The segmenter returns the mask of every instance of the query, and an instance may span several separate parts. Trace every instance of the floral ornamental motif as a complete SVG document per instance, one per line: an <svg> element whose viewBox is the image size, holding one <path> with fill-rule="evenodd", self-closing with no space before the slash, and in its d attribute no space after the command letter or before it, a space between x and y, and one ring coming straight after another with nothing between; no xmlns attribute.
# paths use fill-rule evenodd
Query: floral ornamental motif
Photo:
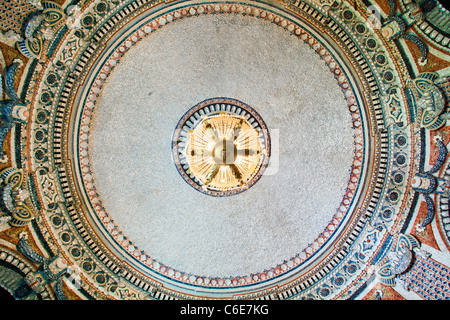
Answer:
<svg viewBox="0 0 450 320"><path fill-rule="evenodd" d="M439 149L438 157L435 163L431 169L425 172L419 172L414 175L411 185L413 189L421 194L425 198L427 206L427 214L425 220L421 224L417 226L417 231L422 232L427 225L433 220L435 213L434 203L429 194L442 194L447 195L449 194L450 182L446 180L434 177L433 175L439 171L443 165L446 159L448 153L447 149L442 140L438 135L436 139Z"/></svg>
<svg viewBox="0 0 450 320"><path fill-rule="evenodd" d="M28 242L28 233L22 232L19 236L19 241L17 247L18 251L22 253L26 257L33 262L41 266L39 268L35 273L30 272L25 279L25 285L35 292L39 294L44 291L44 286L47 284L51 284L55 291L58 300L67 300L62 288L63 284L63 278L67 276L69 280L73 282L76 286L80 287L80 280L78 275L72 267L68 266L67 260L58 256L51 258L47 258L35 252ZM28 292L28 290L22 290L20 291Z"/></svg>
<svg viewBox="0 0 450 320"><path fill-rule="evenodd" d="M269 161L270 153L270 139L268 131L261 117L251 108L238 100L216 98L206 100L191 109L180 121L176 128L173 140L173 155L176 166L183 178L194 188L207 194L222 196L234 194L244 191L253 185L262 174Z"/></svg>
<svg viewBox="0 0 450 320"><path fill-rule="evenodd" d="M11 217L9 221L9 225L17 227L22 226L34 219L34 215L32 211L24 202L30 195L27 191L22 189L22 184L24 180L24 175L22 170L13 168L9 168L0 172L0 181L1 179L0 191L2 199L0 208L7 212Z"/></svg>
<svg viewBox="0 0 450 320"><path fill-rule="evenodd" d="M422 256L426 257L430 256L427 253L420 249L420 243L411 235L398 234L398 240L394 249L387 254L387 261L376 269L377 276L383 285L392 286L396 286L396 276L405 273L409 269L413 262L414 252Z"/></svg>
<svg viewBox="0 0 450 320"><path fill-rule="evenodd" d="M420 123L421 127L431 130L436 130L444 126L449 116L445 109L446 107L446 99L444 94L435 83L445 80L445 76L443 79L438 79L439 75L434 72L426 72L418 75L412 82L412 88L418 109L418 114L421 114Z"/></svg>
<svg viewBox="0 0 450 320"><path fill-rule="evenodd" d="M6 99L0 101L0 158L4 158L0 161L5 162L7 157L3 150L3 146L4 140L7 134L16 123L22 123L27 120L29 113L27 106L19 97L14 87L14 81L17 71L23 64L22 60L18 59L15 59L12 65L7 69L5 77L5 89ZM3 99L3 80L0 76L0 99Z"/></svg>
<svg viewBox="0 0 450 320"><path fill-rule="evenodd" d="M41 7L42 10L38 10L32 14L32 16L25 26L25 39L16 42L15 46L21 53L30 58L39 59L44 49L44 43L53 39L55 30L57 30L61 23L67 17L63 9L58 4L48 1L43 1Z"/></svg>
<svg viewBox="0 0 450 320"><path fill-rule="evenodd" d="M413 24L422 22L424 19L424 14L422 9L419 4L412 2L406 6L406 11L398 15L394 15L396 8L395 1L389 1L390 9L389 16L383 25L381 30L384 37L388 39L398 39L402 38L410 41L416 45L421 52L422 56L418 63L424 66L427 62L428 48L424 41L414 34L405 32Z"/></svg>

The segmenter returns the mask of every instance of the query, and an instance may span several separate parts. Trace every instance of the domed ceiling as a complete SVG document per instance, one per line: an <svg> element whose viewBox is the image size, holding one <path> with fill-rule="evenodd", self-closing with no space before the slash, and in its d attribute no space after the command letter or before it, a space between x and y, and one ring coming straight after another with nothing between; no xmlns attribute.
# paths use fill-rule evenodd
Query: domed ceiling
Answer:
<svg viewBox="0 0 450 320"><path fill-rule="evenodd" d="M450 160L447 156L450 131L448 107L450 96L450 13L436 0L398 0L192 1L101 0L67 1L16 0L0 3L1 124L0 287L15 299L86 300L258 299L271 300L448 300L450 296L450 219L449 214Z"/></svg>

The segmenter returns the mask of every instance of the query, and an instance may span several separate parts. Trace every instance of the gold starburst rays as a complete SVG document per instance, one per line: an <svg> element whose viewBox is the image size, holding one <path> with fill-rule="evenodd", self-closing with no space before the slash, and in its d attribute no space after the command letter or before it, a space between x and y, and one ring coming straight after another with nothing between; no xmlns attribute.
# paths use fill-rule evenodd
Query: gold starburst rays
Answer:
<svg viewBox="0 0 450 320"><path fill-rule="evenodd" d="M259 169L262 155L265 151L259 139L259 131L253 127L251 123L243 117L224 112L218 114L206 117L194 128L189 131L185 151L186 159L189 165L189 172L197 177L204 187L216 189L222 191L227 191L233 188L243 186L256 174Z"/></svg>
<svg viewBox="0 0 450 320"><path fill-rule="evenodd" d="M269 131L260 115L254 109L242 102L231 98L218 97L205 100L193 107L181 118L174 132L172 146L173 159L179 173L187 183L197 190L208 195L217 196L228 196L240 193L251 187L260 179L269 163L271 146Z"/></svg>

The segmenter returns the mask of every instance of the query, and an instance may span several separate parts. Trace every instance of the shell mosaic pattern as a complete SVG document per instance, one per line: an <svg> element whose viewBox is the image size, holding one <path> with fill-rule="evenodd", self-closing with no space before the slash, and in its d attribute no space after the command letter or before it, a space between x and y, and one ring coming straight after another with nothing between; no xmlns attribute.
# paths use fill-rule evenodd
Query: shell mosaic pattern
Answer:
<svg viewBox="0 0 450 320"><path fill-rule="evenodd" d="M49 26L54 37L43 38L35 57L20 55L24 62L18 94L30 110L28 122L14 124L4 146L8 157L2 168L18 168L23 174L23 182L14 188L29 212L25 220L16 215L17 223L5 223L16 209L12 201L2 212L0 258L2 268L10 265L15 277L25 279L14 287L7 288L16 298L33 297L37 299L200 299L232 298L237 299L389 299L389 295L410 299L448 299L450 294L445 285L450 263L449 254L448 186L449 162L445 146L449 143L446 111L436 115L442 128L423 128L419 120L427 106L414 84L414 78L429 77L434 89L444 91L447 81L445 69L449 62L446 46L432 47L425 62L417 51L425 52L431 41L447 44L445 35L437 29L427 33L423 31L433 19L424 8L425 19L398 33L418 31L427 35L416 49L410 49L407 36L401 41L383 36L381 29L368 27L373 15L361 1L246 1L237 3L230 1L123 1L95 0L58 11L57 24ZM346 100L353 127L355 151L347 188L341 204L323 232L306 248L290 259L257 274L216 278L182 272L154 259L135 246L108 215L96 190L90 166L89 136L93 119L108 77L120 61L138 42L169 24L210 14L232 14L270 21L309 46L329 68ZM399 20L409 10L403 1L397 11L384 8L379 12L386 23ZM419 189L412 181L423 176L436 181L436 188ZM7 273L1 269L0 286L5 287ZM78 276L75 286L66 284L74 279L73 269ZM4 62L9 63L10 58L2 47ZM2 195L11 189L2 185ZM407 238L413 245L407 246L402 241ZM36 279L45 283L41 287ZM402 268L396 268L401 260Z"/></svg>
<svg viewBox="0 0 450 320"><path fill-rule="evenodd" d="M213 8L211 5L197 6L188 9L184 8L159 17L134 31L120 43L116 46L116 50L107 57L103 65L98 67L98 73L87 96L81 116L81 126L78 134L79 140L80 169L86 191L93 209L107 232L113 236L114 240L138 261L145 266L174 279L195 285L222 287L245 286L274 278L295 268L311 258L328 240L340 226L352 204L363 169L364 155L364 130L359 107L351 87L344 73L330 53L312 36L296 25L271 13L260 9L243 6L231 6L227 4L216 4ZM189 274L172 268L144 253L125 235L121 232L120 227L115 225L102 204L101 197L96 191L94 178L90 168L89 151L89 127L95 113L95 107L101 97L101 91L107 81L108 77L123 56L141 39L156 30L181 17L185 17L189 14L194 18L197 12L203 14L211 12L232 14L230 13L248 14L252 13L279 25L308 44L329 67L332 74L341 88L348 105L349 115L351 116L354 129L354 135L355 155L347 190L336 213L325 229L313 243L286 262L278 265L267 271L252 275L243 275L239 277L215 278Z"/></svg>

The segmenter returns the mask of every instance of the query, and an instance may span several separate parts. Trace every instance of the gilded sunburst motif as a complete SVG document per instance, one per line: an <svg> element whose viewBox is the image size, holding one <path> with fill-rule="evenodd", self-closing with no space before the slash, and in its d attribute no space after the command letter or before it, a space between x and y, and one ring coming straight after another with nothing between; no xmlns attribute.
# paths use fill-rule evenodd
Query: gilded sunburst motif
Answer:
<svg viewBox="0 0 450 320"><path fill-rule="evenodd" d="M207 99L191 109L180 121L174 137L174 160L183 178L191 185L200 191L208 194L221 196L234 194L246 190L258 180L267 164L270 154L270 147L268 131L260 116L250 107L237 100L224 98Z"/></svg>
<svg viewBox="0 0 450 320"><path fill-rule="evenodd" d="M189 172L196 176L204 185L218 190L225 191L237 186L243 186L252 176L257 171L261 154L261 144L259 140L259 133L245 118L223 112L218 115L210 117L206 117L193 129L189 131L186 150L186 158L189 164Z"/></svg>

